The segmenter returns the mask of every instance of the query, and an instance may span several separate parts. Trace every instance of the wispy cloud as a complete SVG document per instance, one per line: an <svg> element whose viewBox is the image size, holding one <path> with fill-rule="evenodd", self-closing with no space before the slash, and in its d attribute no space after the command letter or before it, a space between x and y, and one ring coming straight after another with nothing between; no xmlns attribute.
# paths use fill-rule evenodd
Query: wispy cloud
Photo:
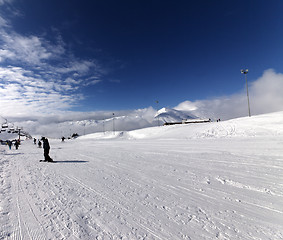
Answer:
<svg viewBox="0 0 283 240"><path fill-rule="evenodd" d="M102 80L100 78L96 77L91 77L89 78L88 78L86 82L84 84L85 86L94 85L95 85L101 82Z"/></svg>
<svg viewBox="0 0 283 240"><path fill-rule="evenodd" d="M8 27L8 23L7 20L5 20L0 14L0 26L1 28L6 27ZM1 7L1 3L0 5Z"/></svg>
<svg viewBox="0 0 283 240"><path fill-rule="evenodd" d="M42 64L44 60L48 60L49 59L53 56L53 52L44 47L42 39L39 38L35 36L30 36L26 37L13 33L11 34L7 35L2 35L2 40L5 47L5 49L3 50L9 51L10 55L6 55L7 59L11 60L15 61L16 60L20 62L24 61L29 64L34 65L40 65ZM1 56L4 57L4 55Z"/></svg>
<svg viewBox="0 0 283 240"><path fill-rule="evenodd" d="M31 71L28 71L18 67L11 67L0 68L0 78L5 81L0 83L1 114L8 115L13 115L42 113L43 114L51 113L50 109L55 112L61 110L71 107L74 103L82 97L79 95L71 96L63 93L68 91L71 87L70 85L62 85L52 81L47 81L34 77Z"/></svg>
<svg viewBox="0 0 283 240"><path fill-rule="evenodd" d="M86 60L75 57L73 53L66 50L64 42L58 30L54 31L55 35L52 42L43 37L44 33L40 36L32 35L23 35L16 32L13 28L12 24L0 15L0 96L2 101L0 102L1 114L8 115L15 114L41 113L43 114L56 112L70 109L85 97L77 91L82 87L99 83L103 74L103 69L95 59L90 60ZM11 1L0 0L0 4L10 3Z"/></svg>
<svg viewBox="0 0 283 240"><path fill-rule="evenodd" d="M186 111L192 111L196 115L204 117L218 118L225 119L229 119L248 115L248 107L246 91L245 87L243 85L243 90L239 93L234 94L229 96L216 97L212 99L200 100L192 102L193 101L186 101L179 104L175 109ZM249 87L250 104L251 114L254 115L278 111L283 110L283 74L274 72L274 70L270 69L265 71L261 77L254 82L250 82Z"/></svg>
<svg viewBox="0 0 283 240"><path fill-rule="evenodd" d="M0 6L8 3L11 3L15 0L0 0Z"/></svg>
<svg viewBox="0 0 283 240"><path fill-rule="evenodd" d="M74 62L69 62L64 66L56 68L57 72L62 73L79 73L83 74L89 72L90 69L95 67L95 64L93 62L89 61L72 61Z"/></svg>

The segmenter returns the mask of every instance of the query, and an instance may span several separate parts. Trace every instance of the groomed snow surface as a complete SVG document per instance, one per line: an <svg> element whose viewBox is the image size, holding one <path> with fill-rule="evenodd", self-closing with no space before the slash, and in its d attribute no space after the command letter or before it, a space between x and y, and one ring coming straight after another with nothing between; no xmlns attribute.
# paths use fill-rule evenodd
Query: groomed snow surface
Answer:
<svg viewBox="0 0 283 240"><path fill-rule="evenodd" d="M0 239L171 239L190 239L194 240L211 239L283 239L283 112L269 114L220 122L157 127L127 132L111 132L89 135L63 142L59 140L49 139L51 147L50 155L57 163L38 162L43 158L43 150L34 145L32 140L25 140L18 150L9 150L7 146L0 146Z"/></svg>

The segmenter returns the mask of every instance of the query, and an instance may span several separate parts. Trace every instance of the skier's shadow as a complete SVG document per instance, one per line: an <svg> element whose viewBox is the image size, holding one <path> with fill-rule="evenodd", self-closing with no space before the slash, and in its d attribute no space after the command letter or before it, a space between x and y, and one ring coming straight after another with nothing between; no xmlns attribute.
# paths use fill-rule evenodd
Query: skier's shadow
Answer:
<svg viewBox="0 0 283 240"><path fill-rule="evenodd" d="M57 163L86 163L90 161L76 160L66 160L62 161L58 160L60 161L54 161Z"/></svg>
<svg viewBox="0 0 283 240"><path fill-rule="evenodd" d="M22 155L24 153L6 153L3 155Z"/></svg>

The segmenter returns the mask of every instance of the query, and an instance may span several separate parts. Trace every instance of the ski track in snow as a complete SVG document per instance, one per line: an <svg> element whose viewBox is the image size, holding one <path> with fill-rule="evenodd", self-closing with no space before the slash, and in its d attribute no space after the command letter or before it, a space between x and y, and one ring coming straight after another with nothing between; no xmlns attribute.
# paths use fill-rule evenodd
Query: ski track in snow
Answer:
<svg viewBox="0 0 283 240"><path fill-rule="evenodd" d="M39 239L196 239L283 239L283 184L283 151L278 151L278 146L282 146L282 137L269 137L268 139L254 138L199 139L178 141L174 140L74 140L63 143L51 139L51 155L58 163L39 163L44 151L38 148L28 140L23 143L18 151L14 150L9 151L6 146L0 146L0 220L0 239ZM230 132L234 131L232 126Z"/></svg>

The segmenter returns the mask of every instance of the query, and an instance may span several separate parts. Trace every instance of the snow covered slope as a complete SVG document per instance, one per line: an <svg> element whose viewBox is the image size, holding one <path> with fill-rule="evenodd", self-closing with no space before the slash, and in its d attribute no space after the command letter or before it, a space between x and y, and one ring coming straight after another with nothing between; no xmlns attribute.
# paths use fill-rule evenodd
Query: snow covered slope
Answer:
<svg viewBox="0 0 283 240"><path fill-rule="evenodd" d="M153 127L135 130L127 132L115 132L115 135L112 131L104 133L96 133L80 137L83 139L108 139L115 138L138 139L177 139L175 140L181 139L210 138L242 137L271 136L283 136L283 112L277 112L275 113L267 114L241 118L218 122L185 124L180 125Z"/></svg>
<svg viewBox="0 0 283 240"><path fill-rule="evenodd" d="M24 141L19 150L9 150L7 146L0 146L0 239L81 239L85 240L100 239L115 239L173 240L177 239L200 240L222 239L265 240L283 240L283 194L282 190L283 168L283 112L216 123L157 127L127 132L110 132L91 135L63 142L50 138L51 149L50 154L58 163L47 163L39 162L43 157L43 150L34 145L32 140Z"/></svg>

